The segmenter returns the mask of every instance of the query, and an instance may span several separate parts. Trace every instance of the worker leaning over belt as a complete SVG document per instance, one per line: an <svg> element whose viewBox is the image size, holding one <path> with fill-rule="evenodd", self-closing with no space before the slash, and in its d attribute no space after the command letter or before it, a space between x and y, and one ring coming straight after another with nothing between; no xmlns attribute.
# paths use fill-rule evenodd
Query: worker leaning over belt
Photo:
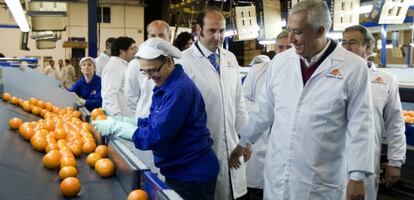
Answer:
<svg viewBox="0 0 414 200"><path fill-rule="evenodd" d="M246 151L244 145L255 143L262 133L272 125L265 165L264 174L265 180L264 199L310 200L317 199L337 200L346 198L363 200L364 196L364 179L373 173L373 165L372 99L366 61L341 47L326 36L331 26L331 17L326 2L319 0L306 0L298 3L291 9L288 19L289 40L294 47L275 56L269 66L269 70L265 89L260 92L256 106L250 114L250 119L246 126L241 133L241 138L239 144L233 151L231 155L231 166L236 168L240 165L239 157ZM347 187L346 185L348 177L351 177Z"/></svg>
<svg viewBox="0 0 414 200"><path fill-rule="evenodd" d="M378 70L372 62L368 61L370 79L372 87L371 89L373 98L374 120L374 150L375 174L365 179L365 200L377 199L378 186L380 179L380 170L381 142L382 138L386 138L388 148L387 153L388 163L385 169L385 178L386 186L391 187L400 178L401 170L401 166L405 161L406 148L405 127L399 93L398 81L394 76L386 72ZM354 53L367 60L371 50L374 40L372 36L365 27L358 25L346 28L343 33L342 44L344 48Z"/></svg>
<svg viewBox="0 0 414 200"><path fill-rule="evenodd" d="M134 116L133 114L129 109L127 105L126 97L124 95L124 87L125 73L127 69L128 62L133 59L134 56L137 52L137 48L133 39L128 37L119 37L111 43L111 56L110 60L104 68L102 74L102 108L110 115Z"/></svg>
<svg viewBox="0 0 414 200"><path fill-rule="evenodd" d="M69 91L77 94L78 98L77 100L80 105L84 105L90 111L94 110L93 109L101 107L102 103L101 92L101 78L95 74L96 64L92 57L85 57L80 60L79 64L81 71L83 75L78 81L73 84Z"/></svg>
<svg viewBox="0 0 414 200"><path fill-rule="evenodd" d="M239 139L238 134L247 121L247 112L242 94L239 67L236 58L233 54L222 47L224 39L225 27L225 19L222 13L218 9L212 8L208 8L200 13L197 19L197 26L198 40L188 49L183 52L183 57L177 62L183 65L184 69L188 75L195 83L200 90L206 105L206 109L208 118L207 122L207 126L211 133L214 141L213 148L219 159L220 163L220 171L217 182L215 199L219 200L236 199L247 193L245 169L243 164L242 169L232 170L229 167L228 161L231 150L236 146Z"/></svg>
<svg viewBox="0 0 414 200"><path fill-rule="evenodd" d="M155 165L160 168L162 174L166 179L167 184L185 199L213 199L219 166L218 160L212 149L213 141L206 126L207 119L204 102L201 94L194 83L185 73L181 65L174 63L173 58L180 58L181 52L166 41L160 38L151 38L142 44L137 55L141 66L141 71L154 80L156 85L152 99L149 118L139 118L137 124L133 124L119 120L110 117L104 121L94 121L93 125L103 135L111 134L133 141L136 148L143 150L153 150Z"/></svg>

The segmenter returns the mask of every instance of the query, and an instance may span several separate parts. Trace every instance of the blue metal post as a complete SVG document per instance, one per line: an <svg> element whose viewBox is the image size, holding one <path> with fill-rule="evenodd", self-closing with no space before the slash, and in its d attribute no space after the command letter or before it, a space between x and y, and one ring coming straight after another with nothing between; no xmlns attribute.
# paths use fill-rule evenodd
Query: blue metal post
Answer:
<svg viewBox="0 0 414 200"><path fill-rule="evenodd" d="M387 36L387 30L386 32L387 25L383 24L381 27L381 65L382 67L386 67L386 52Z"/></svg>
<svg viewBox="0 0 414 200"><path fill-rule="evenodd" d="M407 66L410 67L411 67L411 63L412 65L411 60L411 48L412 48L410 44L407 48Z"/></svg>
<svg viewBox="0 0 414 200"><path fill-rule="evenodd" d="M96 58L97 54L97 8L97 0L88 0L88 56Z"/></svg>

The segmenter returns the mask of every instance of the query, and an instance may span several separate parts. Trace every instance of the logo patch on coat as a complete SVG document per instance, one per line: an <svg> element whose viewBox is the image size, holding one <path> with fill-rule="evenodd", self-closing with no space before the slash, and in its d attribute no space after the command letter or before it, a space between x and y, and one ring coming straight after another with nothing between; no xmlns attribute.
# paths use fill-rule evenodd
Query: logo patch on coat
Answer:
<svg viewBox="0 0 414 200"><path fill-rule="evenodd" d="M331 70L327 75L326 73L326 77L333 78L337 79L342 80L343 78L339 70L340 69L335 69Z"/></svg>
<svg viewBox="0 0 414 200"><path fill-rule="evenodd" d="M377 84L381 84L385 85L385 82L382 77L378 76L379 77L375 77L375 79L371 82Z"/></svg>

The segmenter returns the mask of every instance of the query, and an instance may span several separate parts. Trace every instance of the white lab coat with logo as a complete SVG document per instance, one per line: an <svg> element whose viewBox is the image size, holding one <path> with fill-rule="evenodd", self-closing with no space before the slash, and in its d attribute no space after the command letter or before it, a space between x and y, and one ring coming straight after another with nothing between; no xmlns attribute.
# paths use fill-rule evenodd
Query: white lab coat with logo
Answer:
<svg viewBox="0 0 414 200"><path fill-rule="evenodd" d="M96 75L100 76L101 77L102 77L102 73L104 68L108 62L109 62L110 58L108 55L103 52L101 52L99 56L96 59L95 57L96 67Z"/></svg>
<svg viewBox="0 0 414 200"><path fill-rule="evenodd" d="M368 177L365 181L365 199L369 200L376 199L380 175L380 168L381 142L382 138L386 138L388 147L387 152L387 156L388 160L399 161L404 164L406 151L405 127L399 93L399 88L397 79L392 75L383 71L379 71L373 64L369 70L372 88L374 115L374 149L375 175Z"/></svg>
<svg viewBox="0 0 414 200"><path fill-rule="evenodd" d="M155 87L155 82L140 72L140 68L138 59L132 59L129 64L126 72L125 85L125 95L127 99L128 106L131 111L135 113L135 119L141 118L145 118L149 116L150 111L150 107L152 103L153 88Z"/></svg>
<svg viewBox="0 0 414 200"><path fill-rule="evenodd" d="M112 56L110 60L104 68L102 75L102 81L101 79L102 85L101 91L102 99L102 108L107 112L112 115L120 115L130 117L134 115L129 109L127 105L126 99L124 95L124 86L125 74L127 67L128 62L116 56Z"/></svg>
<svg viewBox="0 0 414 200"><path fill-rule="evenodd" d="M247 193L245 164L243 163L242 167L236 170L229 170L228 160L231 152L236 146L239 140L238 134L246 123L247 119L247 113L242 95L241 82L239 71L239 66L235 57L232 53L220 47L220 76L216 71L213 66L206 57L204 57L194 44L190 48L184 51L180 60L178 61L183 67L188 76L193 80L199 89L203 97L206 106L207 118L207 126L214 141L213 148L220 162L220 169L216 185L215 199L220 200L225 200L239 197Z"/></svg>
<svg viewBox="0 0 414 200"><path fill-rule="evenodd" d="M270 132L270 127L265 130L265 131L256 143L252 147L252 154L250 160L246 164L246 176L247 186L252 188L264 189L264 164L267 148L268 141ZM245 99L247 110L250 112L253 108L254 105L261 90L265 88L265 82L266 84L268 66L270 62L266 62L253 65L246 77L246 78L243 84L243 95Z"/></svg>
<svg viewBox="0 0 414 200"><path fill-rule="evenodd" d="M255 142L268 127L272 126L265 163L264 175L265 179L264 199L273 200L312 200L316 199L333 200L339 200L345 197L348 173L355 171L362 171L369 174L373 173L373 149L371 85L369 81L366 61L338 45L331 54L324 60L304 86L300 66L300 59L293 48L277 55L270 63L265 90L260 93L255 107L249 118L249 122L241 133L241 144Z"/></svg>

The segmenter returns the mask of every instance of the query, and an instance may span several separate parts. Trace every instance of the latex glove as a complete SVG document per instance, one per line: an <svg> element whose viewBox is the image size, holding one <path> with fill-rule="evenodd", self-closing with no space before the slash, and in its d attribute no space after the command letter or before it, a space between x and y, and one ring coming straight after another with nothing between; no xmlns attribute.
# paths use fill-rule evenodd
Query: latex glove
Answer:
<svg viewBox="0 0 414 200"><path fill-rule="evenodd" d="M113 118L117 120L118 121L129 123L129 124L134 125L136 126L137 124L137 120L135 118L122 116L114 116Z"/></svg>
<svg viewBox="0 0 414 200"><path fill-rule="evenodd" d="M129 124L129 123L116 120L111 117L108 117L107 120L101 120L103 121L96 120L92 122L93 125L102 136L113 135L128 140L132 140L132 137L137 128L137 126Z"/></svg>
<svg viewBox="0 0 414 200"><path fill-rule="evenodd" d="M79 105L83 106L84 104L85 106L86 100L78 96L77 97L77 103L78 101Z"/></svg>

